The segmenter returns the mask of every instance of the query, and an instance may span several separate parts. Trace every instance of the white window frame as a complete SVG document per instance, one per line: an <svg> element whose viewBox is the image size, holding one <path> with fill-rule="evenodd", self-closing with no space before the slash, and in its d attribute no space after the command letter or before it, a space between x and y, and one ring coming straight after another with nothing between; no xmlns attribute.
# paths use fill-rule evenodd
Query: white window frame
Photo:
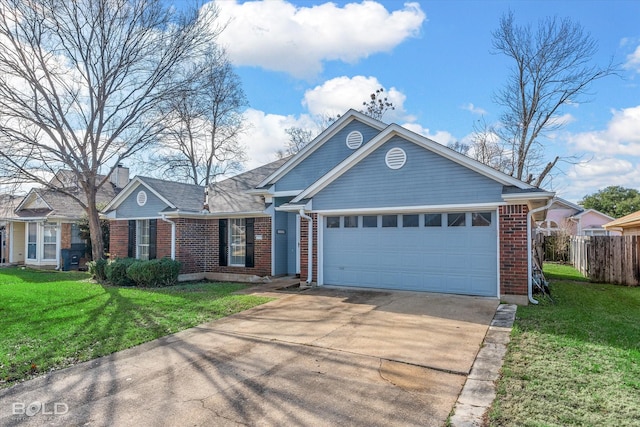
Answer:
<svg viewBox="0 0 640 427"><path fill-rule="evenodd" d="M136 220L136 259L147 260L149 259L150 235L149 229L150 223L150 219L143 219L141 220Z"/></svg>
<svg viewBox="0 0 640 427"><path fill-rule="evenodd" d="M42 261L54 261L57 259L58 243L58 223L45 223L42 227ZM48 258L45 256L46 248L52 246L54 247L53 256L52 258ZM49 241L48 243L46 240L47 236L46 229L53 229L53 242Z"/></svg>
<svg viewBox="0 0 640 427"><path fill-rule="evenodd" d="M26 243L26 250L27 254L26 259L29 260L34 260L34 261L38 259L38 224L34 222L29 222L26 226L26 236L27 234ZM31 241L31 234L30 230L32 226L36 229L33 237L35 240ZM31 257L30 256L31 251L29 249L30 245L34 245L33 255L35 256Z"/></svg>
<svg viewBox="0 0 640 427"><path fill-rule="evenodd" d="M229 253L228 265L236 267L245 267L246 259L246 222L245 218L229 218L228 243L228 255ZM237 255L233 253L237 251L241 253ZM238 262L241 258L242 262Z"/></svg>

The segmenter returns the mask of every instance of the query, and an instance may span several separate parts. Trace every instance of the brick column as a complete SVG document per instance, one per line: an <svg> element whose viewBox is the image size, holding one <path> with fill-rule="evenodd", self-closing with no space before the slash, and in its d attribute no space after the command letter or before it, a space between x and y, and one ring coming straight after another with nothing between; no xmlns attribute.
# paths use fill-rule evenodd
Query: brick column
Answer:
<svg viewBox="0 0 640 427"><path fill-rule="evenodd" d="M128 254L128 220L109 220L110 234L109 251L111 259L118 258L126 258Z"/></svg>
<svg viewBox="0 0 640 427"><path fill-rule="evenodd" d="M300 232L300 258L301 276L300 274L301 281L306 281L308 276L308 220L301 217ZM317 283L318 271L317 255L318 251L318 242L317 238L318 234L318 215L313 213L308 215L313 218L313 250L312 281Z"/></svg>
<svg viewBox="0 0 640 427"><path fill-rule="evenodd" d="M527 217L528 209L527 205L508 205L499 207L500 219L500 228L499 232L500 242L500 295L527 295L528 278L527 235Z"/></svg>

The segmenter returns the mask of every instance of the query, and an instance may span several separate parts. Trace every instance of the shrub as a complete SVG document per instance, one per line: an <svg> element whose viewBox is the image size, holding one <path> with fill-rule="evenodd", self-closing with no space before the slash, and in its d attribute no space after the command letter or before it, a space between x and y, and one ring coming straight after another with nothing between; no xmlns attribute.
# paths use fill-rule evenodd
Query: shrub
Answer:
<svg viewBox="0 0 640 427"><path fill-rule="evenodd" d="M112 284L118 286L132 286L136 284L127 274L127 268L138 260L131 258L117 258L106 264L105 275L107 280Z"/></svg>
<svg viewBox="0 0 640 427"><path fill-rule="evenodd" d="M105 269L107 265L107 259L99 259L94 261L90 261L86 263L89 272L93 278L99 281L106 281L106 276Z"/></svg>
<svg viewBox="0 0 640 427"><path fill-rule="evenodd" d="M181 266L180 262L166 258L147 261L139 261L135 262L128 267L126 272L129 277L135 282L137 286L144 287L155 287L170 286L176 284Z"/></svg>

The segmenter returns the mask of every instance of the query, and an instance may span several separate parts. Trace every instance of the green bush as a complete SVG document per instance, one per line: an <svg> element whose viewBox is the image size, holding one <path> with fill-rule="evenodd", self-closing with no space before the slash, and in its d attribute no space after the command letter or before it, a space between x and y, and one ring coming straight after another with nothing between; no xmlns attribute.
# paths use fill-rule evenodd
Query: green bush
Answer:
<svg viewBox="0 0 640 427"><path fill-rule="evenodd" d="M99 259L94 261L90 261L86 263L89 272L93 278L99 281L106 281L106 276L105 269L107 265L107 259Z"/></svg>
<svg viewBox="0 0 640 427"><path fill-rule="evenodd" d="M127 268L138 260L131 258L117 258L107 263L105 270L105 275L107 280L112 284L118 286L132 286L136 284L127 274Z"/></svg>
<svg viewBox="0 0 640 427"><path fill-rule="evenodd" d="M157 287L170 286L176 284L181 266L180 262L166 258L147 261L139 261L135 262L128 267L126 272L130 279L134 281L137 286L142 287Z"/></svg>

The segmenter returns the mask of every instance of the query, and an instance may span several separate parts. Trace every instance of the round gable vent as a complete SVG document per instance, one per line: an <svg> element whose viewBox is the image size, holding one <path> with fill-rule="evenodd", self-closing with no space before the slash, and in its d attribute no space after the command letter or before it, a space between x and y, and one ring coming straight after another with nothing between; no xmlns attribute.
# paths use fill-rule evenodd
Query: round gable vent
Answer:
<svg viewBox="0 0 640 427"><path fill-rule="evenodd" d="M399 169L403 167L406 162L406 154L404 150L400 148L396 147L391 149L386 153L385 160L387 166L391 169Z"/></svg>
<svg viewBox="0 0 640 427"><path fill-rule="evenodd" d="M137 195L137 200L136 198L137 203L139 206L143 206L146 204L147 200L147 195L145 191L139 191Z"/></svg>
<svg viewBox="0 0 640 427"><path fill-rule="evenodd" d="M357 149L358 148L362 145L363 141L363 135L358 131L352 131L347 135L346 142L347 147L353 150Z"/></svg>

